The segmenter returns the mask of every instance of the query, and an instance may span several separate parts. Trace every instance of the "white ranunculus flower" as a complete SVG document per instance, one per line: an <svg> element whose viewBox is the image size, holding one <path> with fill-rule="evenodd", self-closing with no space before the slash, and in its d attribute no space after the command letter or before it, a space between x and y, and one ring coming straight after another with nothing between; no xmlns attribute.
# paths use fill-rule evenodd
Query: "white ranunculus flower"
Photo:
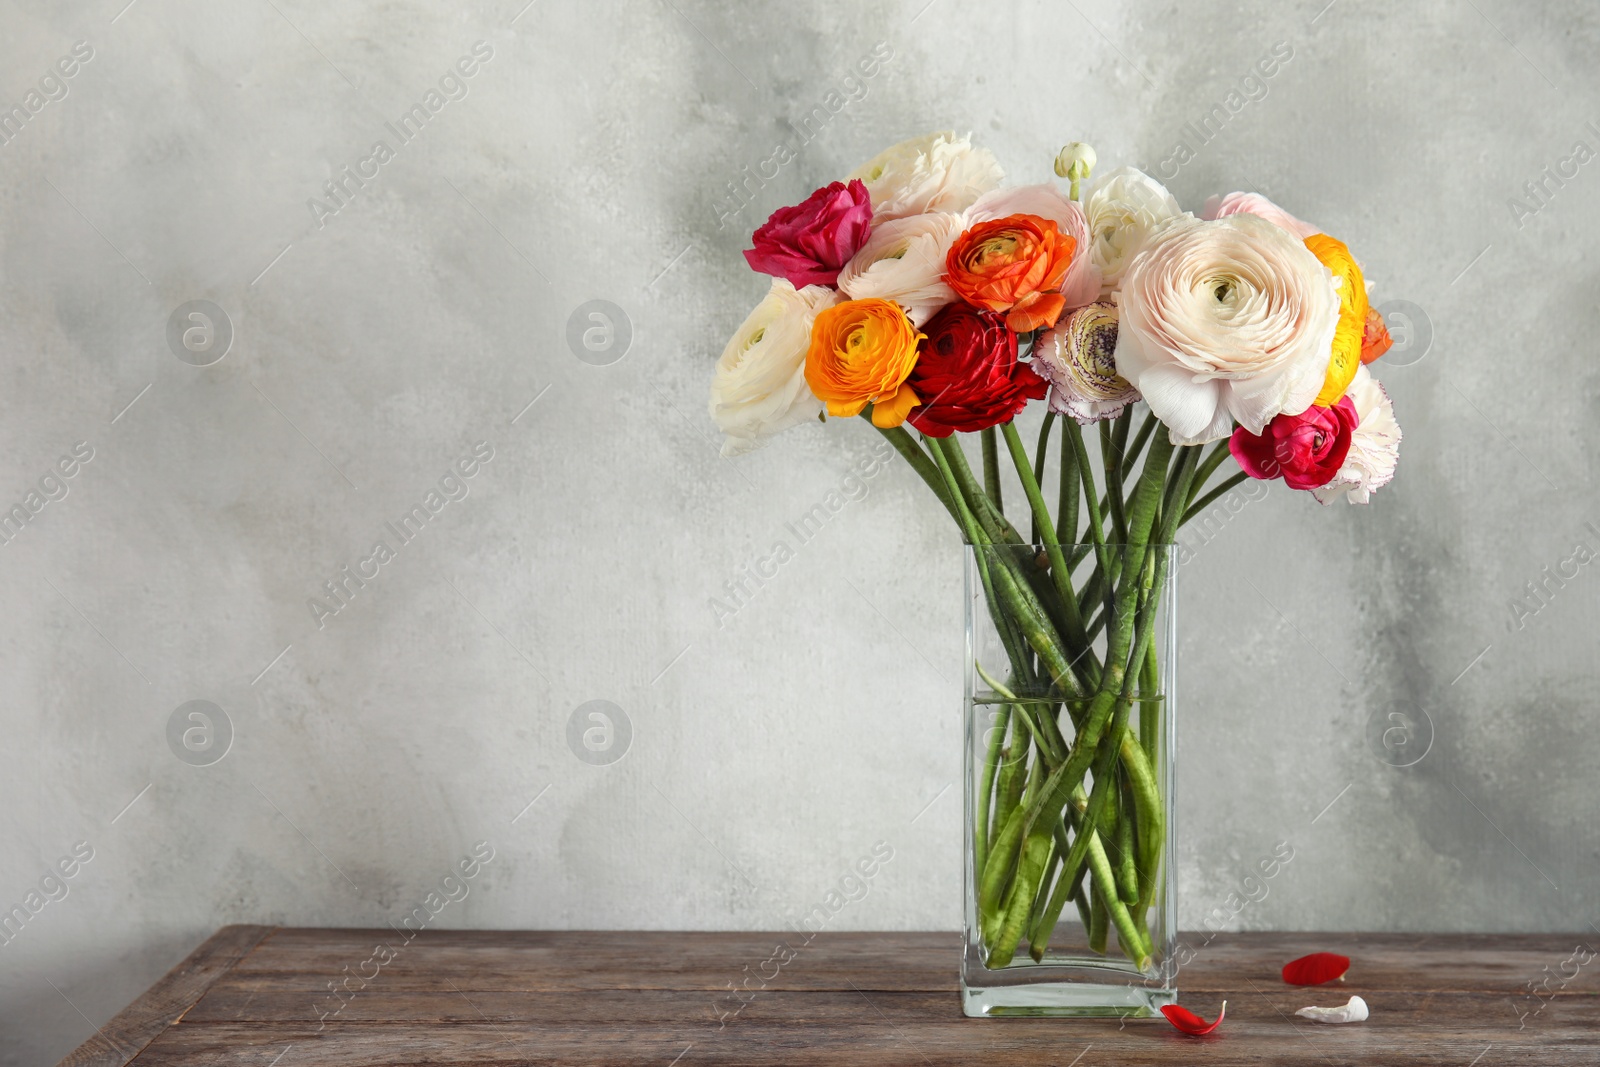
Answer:
<svg viewBox="0 0 1600 1067"><path fill-rule="evenodd" d="M874 226L891 219L929 212L961 213L983 194L998 187L1004 175L997 159L989 149L973 147L969 135L959 136L947 131L908 140L890 147L851 173L846 180L860 179L867 187L874 210Z"/></svg>
<svg viewBox="0 0 1600 1067"><path fill-rule="evenodd" d="M734 456L757 448L768 437L820 415L824 404L813 395L803 375L813 320L819 311L838 302L838 293L827 287L811 285L797 291L788 280L774 279L768 294L744 320L719 358L712 384L709 414L727 436L721 454Z"/></svg>
<svg viewBox="0 0 1600 1067"><path fill-rule="evenodd" d="M905 309L912 323L920 328L942 307L958 299L945 280L946 257L952 243L966 228L961 215L939 212L890 220L875 227L866 243L841 270L837 286L852 300L873 297L897 301Z"/></svg>
<svg viewBox="0 0 1600 1067"><path fill-rule="evenodd" d="M1371 493L1389 483L1394 478L1402 434L1394 415L1391 402L1381 384L1363 366L1358 369L1346 393L1356 408L1358 424L1352 433L1350 447L1344 462L1335 478L1323 487L1311 490L1320 502L1329 504L1343 494L1350 504L1367 504Z"/></svg>
<svg viewBox="0 0 1600 1067"><path fill-rule="evenodd" d="M1055 222L1061 232L1072 237L1075 242L1072 262L1063 279L1061 290L1065 299L1065 309L1070 310L1098 300L1101 288L1101 276L1090 255L1090 235L1088 223L1082 208L1054 185L1049 183L997 190L978 199L966 213L967 225L1018 214L1030 214Z"/></svg>
<svg viewBox="0 0 1600 1067"><path fill-rule="evenodd" d="M1155 225L1182 213L1179 204L1166 188L1153 178L1134 167L1122 167L1104 175L1083 205L1091 237L1091 258L1101 272L1103 291L1108 293L1116 288L1128 263Z"/></svg>
<svg viewBox="0 0 1600 1067"><path fill-rule="evenodd" d="M1251 214L1235 214L1211 222L1180 215L1157 226L1126 269L1117 300L1120 316L1116 362L1118 371L1135 386L1158 418L1167 425L1173 444L1200 444L1228 436L1233 420L1257 436L1275 415L1302 413L1317 396L1327 372L1339 309L1336 279L1298 239L1280 227Z"/></svg>

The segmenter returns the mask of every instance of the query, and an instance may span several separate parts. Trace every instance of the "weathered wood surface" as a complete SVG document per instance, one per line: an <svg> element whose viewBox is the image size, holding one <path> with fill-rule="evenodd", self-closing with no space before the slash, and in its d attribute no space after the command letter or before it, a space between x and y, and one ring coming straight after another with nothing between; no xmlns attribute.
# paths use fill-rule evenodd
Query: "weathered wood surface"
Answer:
<svg viewBox="0 0 1600 1067"><path fill-rule="evenodd" d="M802 947L802 936L752 933L424 932L409 942L392 930L367 931L226 927L62 1064L206 1065L260 1067L411 1065L694 1065L924 1064L955 1067L1142 1065L1382 1064L1493 1067L1505 1064L1600 1065L1600 957L1588 936L1235 933L1185 939L1196 953L1180 977L1181 1001L1209 1019L1226 997L1228 1016L1220 1032L1202 1040L1180 1036L1163 1020L965 1019L957 992L958 935L926 933L822 933ZM1340 951L1355 960L1346 982L1317 989L1287 988L1277 973L1283 962L1316 949ZM1343 1003L1352 993L1364 996L1374 1014L1363 1024L1329 1027L1293 1017L1299 1006ZM768 962L785 938L799 953L781 969Z"/></svg>
<svg viewBox="0 0 1600 1067"><path fill-rule="evenodd" d="M135 1001L98 1030L97 1034L60 1062L59 1067L120 1067L132 1061L151 1040L164 1033L202 998L208 989L276 929L269 926L233 925L219 930Z"/></svg>

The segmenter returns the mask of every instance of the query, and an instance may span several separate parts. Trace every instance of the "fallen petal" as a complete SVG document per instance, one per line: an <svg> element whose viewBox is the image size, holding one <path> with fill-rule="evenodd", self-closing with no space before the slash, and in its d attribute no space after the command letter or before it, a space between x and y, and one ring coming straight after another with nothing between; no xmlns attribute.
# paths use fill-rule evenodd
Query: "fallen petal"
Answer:
<svg viewBox="0 0 1600 1067"><path fill-rule="evenodd" d="M1162 1012L1172 1025L1181 1032L1194 1036L1201 1036L1211 1033L1221 1024L1225 1015L1226 1001L1223 1001L1217 1019L1209 1024L1201 1017L1178 1005L1168 1005L1161 1008Z"/></svg>
<svg viewBox="0 0 1600 1067"><path fill-rule="evenodd" d="M1340 1007L1323 1007L1309 1006L1298 1010L1295 1015L1326 1023L1349 1023L1365 1021L1369 1016L1368 1008L1364 1000L1358 996L1352 996L1346 1004Z"/></svg>
<svg viewBox="0 0 1600 1067"><path fill-rule="evenodd" d="M1346 956L1324 952L1318 952L1293 960L1282 968L1282 978L1288 984L1300 986L1320 985L1343 977L1350 965L1350 959Z"/></svg>

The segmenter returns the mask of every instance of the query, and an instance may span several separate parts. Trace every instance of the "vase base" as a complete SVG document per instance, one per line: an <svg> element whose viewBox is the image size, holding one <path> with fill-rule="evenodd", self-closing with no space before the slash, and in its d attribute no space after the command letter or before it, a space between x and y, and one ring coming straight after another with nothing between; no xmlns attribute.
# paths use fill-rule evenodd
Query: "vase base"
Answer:
<svg viewBox="0 0 1600 1067"><path fill-rule="evenodd" d="M963 1012L970 1017L1093 1017L1149 1018L1158 1015L1161 1007L1177 1003L1177 989L1149 988L1135 985L1080 982L1019 983L979 987L962 980Z"/></svg>

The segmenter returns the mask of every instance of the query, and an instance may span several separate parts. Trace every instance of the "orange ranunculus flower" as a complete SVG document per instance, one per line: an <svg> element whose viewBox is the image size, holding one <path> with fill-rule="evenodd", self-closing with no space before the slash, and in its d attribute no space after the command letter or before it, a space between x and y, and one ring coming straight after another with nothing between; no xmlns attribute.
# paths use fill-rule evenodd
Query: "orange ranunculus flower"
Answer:
<svg viewBox="0 0 1600 1067"><path fill-rule="evenodd" d="M1326 234L1317 234L1304 239L1305 245L1328 270L1341 280L1339 291L1340 308L1327 373L1321 391L1312 403L1317 406L1333 406L1344 395L1362 362L1363 338L1366 330L1369 306L1363 274L1344 243Z"/></svg>
<svg viewBox="0 0 1600 1067"><path fill-rule="evenodd" d="M945 281L966 303L994 312L1007 312L1006 325L1020 334L1055 324L1066 304L1060 289L1077 245L1073 237L1060 231L1055 222L1032 214L1017 214L976 224L956 239L947 253Z"/></svg>
<svg viewBox="0 0 1600 1067"><path fill-rule="evenodd" d="M897 303L875 297L839 303L818 313L814 321L804 369L805 378L815 396L824 402L829 414L841 417L856 416L871 401L873 425L883 428L898 427L921 400L905 381L916 363L920 335Z"/></svg>
<svg viewBox="0 0 1600 1067"><path fill-rule="evenodd" d="M1393 341L1382 315L1377 309L1369 306L1367 314L1361 349L1361 364L1370 364L1382 356L1391 348Z"/></svg>

